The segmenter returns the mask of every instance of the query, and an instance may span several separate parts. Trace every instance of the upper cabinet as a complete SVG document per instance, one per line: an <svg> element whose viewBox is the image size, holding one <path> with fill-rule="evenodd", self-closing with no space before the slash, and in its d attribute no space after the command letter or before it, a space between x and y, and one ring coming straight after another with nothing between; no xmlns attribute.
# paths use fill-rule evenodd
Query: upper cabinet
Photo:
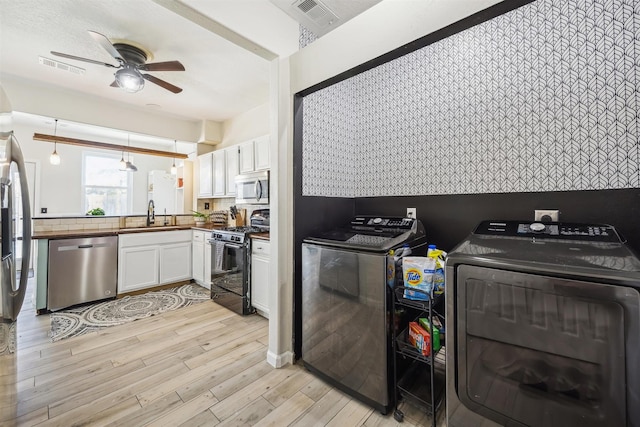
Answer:
<svg viewBox="0 0 640 427"><path fill-rule="evenodd" d="M239 173L248 173L254 171L254 140L252 140L239 144L239 154L240 158L239 163Z"/></svg>
<svg viewBox="0 0 640 427"><path fill-rule="evenodd" d="M201 198L213 197L213 153L207 153L202 155L198 156L199 170L199 186L198 197Z"/></svg>
<svg viewBox="0 0 640 427"><path fill-rule="evenodd" d="M270 168L270 144L269 135L265 135L246 142L239 144L240 152L240 173L248 173L261 170L265 170Z"/></svg>
<svg viewBox="0 0 640 427"><path fill-rule="evenodd" d="M213 151L213 196L216 197L225 196L227 188L226 183L226 169L225 150Z"/></svg>
<svg viewBox="0 0 640 427"><path fill-rule="evenodd" d="M235 178L239 173L239 148L237 145L228 148L224 150L226 162L226 194L231 196L235 196L236 192L235 182Z"/></svg>
<svg viewBox="0 0 640 427"><path fill-rule="evenodd" d="M261 137L254 140L254 170L265 170L270 168L270 143L269 134Z"/></svg>
<svg viewBox="0 0 640 427"><path fill-rule="evenodd" d="M199 156L199 186L198 198L229 197L234 197L236 193L235 182L235 177L240 174L249 173L256 171L266 170L270 168L270 149L269 134L248 141L218 150Z"/></svg>

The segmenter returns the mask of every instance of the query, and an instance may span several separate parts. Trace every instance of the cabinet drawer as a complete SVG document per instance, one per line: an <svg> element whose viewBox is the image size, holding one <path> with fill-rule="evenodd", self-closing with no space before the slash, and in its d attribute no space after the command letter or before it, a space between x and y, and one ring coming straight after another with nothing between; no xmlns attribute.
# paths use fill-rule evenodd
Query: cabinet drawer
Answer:
<svg viewBox="0 0 640 427"><path fill-rule="evenodd" d="M193 234L193 240L194 244L196 242L203 243L205 240L205 235L206 233L202 231L195 231L194 229Z"/></svg>
<svg viewBox="0 0 640 427"><path fill-rule="evenodd" d="M269 255L270 253L270 242L264 240L256 239L252 239L252 254L255 255Z"/></svg>

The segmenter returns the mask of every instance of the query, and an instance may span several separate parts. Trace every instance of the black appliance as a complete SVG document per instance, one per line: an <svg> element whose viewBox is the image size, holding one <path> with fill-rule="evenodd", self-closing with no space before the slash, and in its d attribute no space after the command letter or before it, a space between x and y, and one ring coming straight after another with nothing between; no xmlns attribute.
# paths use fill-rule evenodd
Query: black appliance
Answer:
<svg viewBox="0 0 640 427"><path fill-rule="evenodd" d="M251 243L250 234L268 231L269 227L269 209L260 209L251 214L251 226L230 227L213 230L209 242L211 246L211 298L217 303L241 315L247 315L256 312L251 305L250 291L251 263Z"/></svg>
<svg viewBox="0 0 640 427"><path fill-rule="evenodd" d="M407 244L416 252L426 253L426 238L423 225L419 220L407 218L386 218L370 216L359 216L354 218L344 227L315 234L304 239L302 246L302 288L301 292L302 342L301 357L305 367L317 376L343 391L386 414L392 405L393 370L389 324L391 304L390 298L391 294L387 281L388 250Z"/></svg>
<svg viewBox="0 0 640 427"><path fill-rule="evenodd" d="M640 261L624 243L614 228L608 225L503 221L484 221L449 254L446 263L446 316L447 422L450 427L475 425L492 426L640 426L640 365L636 362L640 349Z"/></svg>

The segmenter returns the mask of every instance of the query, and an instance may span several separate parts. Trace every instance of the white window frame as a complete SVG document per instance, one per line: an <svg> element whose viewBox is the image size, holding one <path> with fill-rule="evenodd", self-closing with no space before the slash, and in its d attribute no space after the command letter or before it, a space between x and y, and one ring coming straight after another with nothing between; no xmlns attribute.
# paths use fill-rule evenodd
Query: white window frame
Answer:
<svg viewBox="0 0 640 427"><path fill-rule="evenodd" d="M81 204L80 211L85 214L86 210L85 208L86 204L86 186L87 188L85 172L86 164L86 159L88 156L101 157L107 159L113 158L115 167L117 168L119 162L122 158L122 154L107 152L83 150L82 155L81 186ZM126 212L123 212L119 215L130 215L132 211L133 199L133 181L132 172L127 172L127 193ZM133 157L129 156L129 161L133 162ZM124 160L127 160L126 156Z"/></svg>

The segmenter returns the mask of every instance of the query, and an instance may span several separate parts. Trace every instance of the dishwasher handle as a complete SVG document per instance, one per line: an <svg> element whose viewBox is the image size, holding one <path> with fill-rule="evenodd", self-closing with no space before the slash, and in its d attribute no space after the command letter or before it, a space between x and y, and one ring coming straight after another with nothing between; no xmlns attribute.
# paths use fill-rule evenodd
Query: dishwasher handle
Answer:
<svg viewBox="0 0 640 427"><path fill-rule="evenodd" d="M100 243L96 244L85 244L75 245L59 246L57 249L58 252L70 251L82 249L88 249L105 247L109 247L114 246L108 243Z"/></svg>
<svg viewBox="0 0 640 427"><path fill-rule="evenodd" d="M89 244L85 245L78 245L77 248L80 249L88 248L92 248L95 246L92 244Z"/></svg>

